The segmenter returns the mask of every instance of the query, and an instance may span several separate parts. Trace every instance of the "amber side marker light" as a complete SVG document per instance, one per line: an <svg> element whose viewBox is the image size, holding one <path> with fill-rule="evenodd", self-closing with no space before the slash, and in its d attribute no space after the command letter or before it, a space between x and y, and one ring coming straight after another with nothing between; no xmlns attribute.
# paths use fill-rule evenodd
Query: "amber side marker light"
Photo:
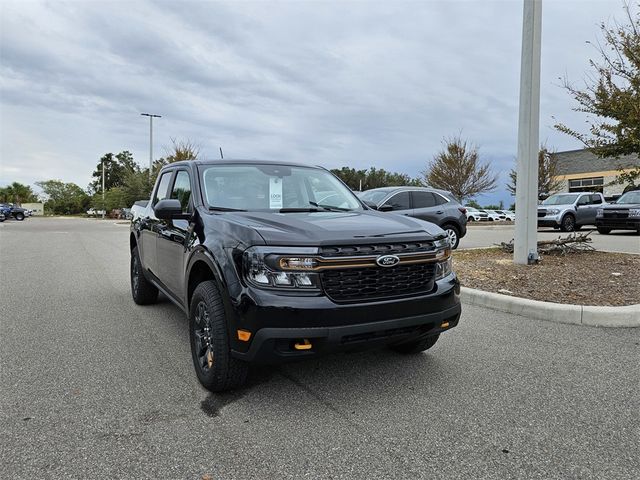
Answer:
<svg viewBox="0 0 640 480"><path fill-rule="evenodd" d="M441 328L448 328L449 326L449 322L444 322L441 324Z"/></svg>
<svg viewBox="0 0 640 480"><path fill-rule="evenodd" d="M249 341L251 337L252 333L250 331L242 330L237 330L237 335L239 340L245 342Z"/></svg>
<svg viewBox="0 0 640 480"><path fill-rule="evenodd" d="M293 347L297 350L308 350L312 348L312 346L311 341L310 343L308 339L303 339L303 341L301 342L296 342Z"/></svg>

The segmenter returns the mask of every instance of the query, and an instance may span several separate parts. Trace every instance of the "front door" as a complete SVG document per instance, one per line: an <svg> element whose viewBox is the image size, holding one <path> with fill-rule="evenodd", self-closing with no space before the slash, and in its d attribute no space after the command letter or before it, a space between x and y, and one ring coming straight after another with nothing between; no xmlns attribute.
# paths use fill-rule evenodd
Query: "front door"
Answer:
<svg viewBox="0 0 640 480"><path fill-rule="evenodd" d="M157 242L157 267L159 280L181 301L184 293L184 284L187 255L187 245L190 228L190 221L181 219L160 220ZM177 170L169 198L179 200L181 204L183 213L191 213L193 210L191 198L191 184L189 172L185 170Z"/></svg>

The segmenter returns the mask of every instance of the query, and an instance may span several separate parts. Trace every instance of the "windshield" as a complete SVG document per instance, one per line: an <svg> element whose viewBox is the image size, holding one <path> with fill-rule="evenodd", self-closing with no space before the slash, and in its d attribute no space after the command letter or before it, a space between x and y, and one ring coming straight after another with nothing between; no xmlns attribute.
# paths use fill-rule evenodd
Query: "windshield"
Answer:
<svg viewBox="0 0 640 480"><path fill-rule="evenodd" d="M220 164L220 165L204 165L201 170L204 199L210 208L259 211L279 211L283 209L318 210L354 210L362 208L360 203L352 192L334 176L327 171L319 168L264 164Z"/></svg>
<svg viewBox="0 0 640 480"><path fill-rule="evenodd" d="M636 191L634 191L628 192L622 195L616 202L618 204L640 204L640 190Z"/></svg>
<svg viewBox="0 0 640 480"><path fill-rule="evenodd" d="M389 193L389 190L369 190L364 192L360 196L360 198L365 201L371 202L377 204L381 202Z"/></svg>
<svg viewBox="0 0 640 480"><path fill-rule="evenodd" d="M542 202L542 205L564 205L573 204L577 197L577 195L571 194L557 194L549 197Z"/></svg>

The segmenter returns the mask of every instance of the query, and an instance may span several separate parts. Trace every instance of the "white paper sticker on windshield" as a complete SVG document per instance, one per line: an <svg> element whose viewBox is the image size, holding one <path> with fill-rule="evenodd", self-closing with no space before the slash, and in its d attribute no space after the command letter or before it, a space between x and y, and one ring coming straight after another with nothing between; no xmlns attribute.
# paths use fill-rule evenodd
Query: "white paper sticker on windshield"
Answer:
<svg viewBox="0 0 640 480"><path fill-rule="evenodd" d="M277 177L270 177L269 182L269 204L271 209L279 209L283 208L282 185L282 179Z"/></svg>

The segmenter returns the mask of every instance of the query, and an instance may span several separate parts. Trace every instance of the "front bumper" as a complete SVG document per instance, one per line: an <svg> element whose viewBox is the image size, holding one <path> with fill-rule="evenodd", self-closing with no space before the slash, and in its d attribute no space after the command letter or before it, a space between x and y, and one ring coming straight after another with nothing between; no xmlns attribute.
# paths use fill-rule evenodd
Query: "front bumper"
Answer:
<svg viewBox="0 0 640 480"><path fill-rule="evenodd" d="M278 363L317 356L335 351L354 350L378 347L433 335L457 326L461 312L459 282L454 274L438 282L434 292L423 296L349 304L336 304L326 297L284 297L257 291L250 291L236 308L237 328L252 331L251 342L233 341L232 356L244 361L265 364ZM295 350L294 344L307 338L313 346L307 350Z"/></svg>
<svg viewBox="0 0 640 480"><path fill-rule="evenodd" d="M615 218L608 218L596 217L596 227L615 229L630 230L640 230L640 217Z"/></svg>
<svg viewBox="0 0 640 480"><path fill-rule="evenodd" d="M538 217L537 223L538 227L559 227L561 224L561 215L549 215L544 217Z"/></svg>

